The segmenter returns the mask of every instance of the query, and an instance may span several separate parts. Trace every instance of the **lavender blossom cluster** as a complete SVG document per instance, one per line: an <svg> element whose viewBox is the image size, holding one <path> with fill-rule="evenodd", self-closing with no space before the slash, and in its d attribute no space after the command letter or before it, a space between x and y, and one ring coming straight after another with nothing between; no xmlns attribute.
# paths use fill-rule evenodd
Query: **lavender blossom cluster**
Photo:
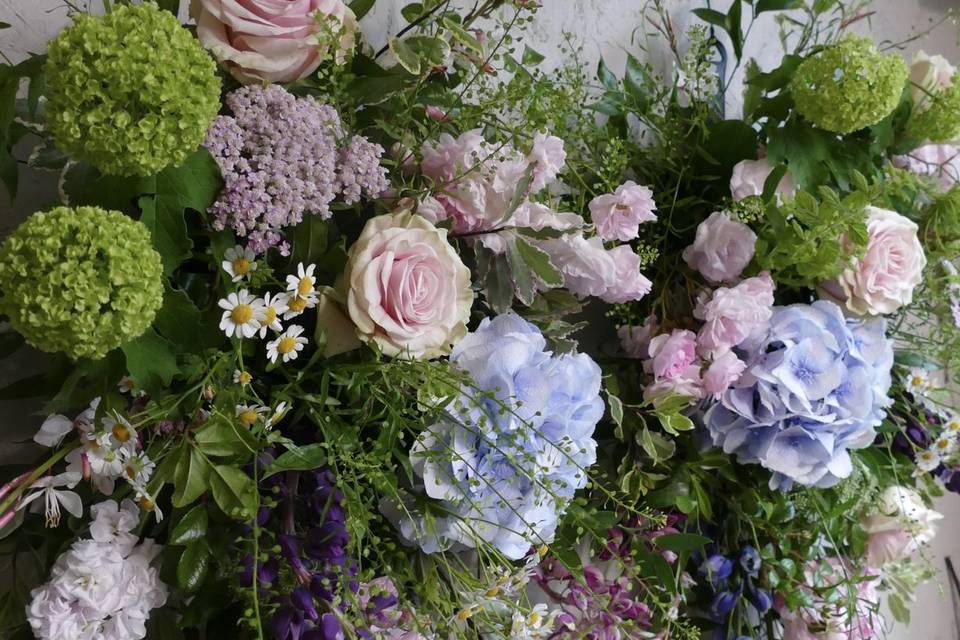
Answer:
<svg viewBox="0 0 960 640"><path fill-rule="evenodd" d="M226 103L234 115L219 115L209 128L204 144L218 164L224 179L224 186L218 198L208 210L218 231L230 227L240 236L247 238L247 247L259 254L276 245L286 255L288 247L281 231L302 221L304 214L318 215L325 219L331 216L330 203L339 196L345 204L355 204L364 195L374 199L387 188L386 169L380 165L383 148L361 136L350 136L345 130L336 109L319 103L311 96L298 98L277 85L243 87L227 96Z"/></svg>
<svg viewBox="0 0 960 640"><path fill-rule="evenodd" d="M853 471L848 450L868 447L876 437L874 427L883 422L884 408L892 404L888 396L894 354L882 319L865 321L845 319L837 304L821 300L810 305L800 304L775 308L767 331L740 348L747 367L739 381L724 393L706 412L703 419L715 445L736 454L740 463L757 463L772 471L771 488L789 489L795 483L829 488Z"/></svg>

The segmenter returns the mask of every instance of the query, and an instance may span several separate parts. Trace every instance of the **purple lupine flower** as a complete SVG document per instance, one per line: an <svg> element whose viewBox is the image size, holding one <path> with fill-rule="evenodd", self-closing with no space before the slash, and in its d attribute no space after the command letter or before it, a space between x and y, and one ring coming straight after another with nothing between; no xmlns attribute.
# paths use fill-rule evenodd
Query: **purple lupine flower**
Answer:
<svg viewBox="0 0 960 640"><path fill-rule="evenodd" d="M739 557L739 561L742 568L752 577L756 577L759 571L761 564L761 560L759 554L755 548L750 545L745 545L743 548Z"/></svg>

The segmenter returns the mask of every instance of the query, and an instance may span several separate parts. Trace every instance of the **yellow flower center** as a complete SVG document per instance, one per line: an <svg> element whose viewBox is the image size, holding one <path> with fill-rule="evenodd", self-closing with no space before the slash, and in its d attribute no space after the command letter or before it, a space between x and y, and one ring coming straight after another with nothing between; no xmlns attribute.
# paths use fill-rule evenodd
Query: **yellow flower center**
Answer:
<svg viewBox="0 0 960 640"><path fill-rule="evenodd" d="M116 423L112 429L112 434L119 442L124 443L128 442L130 440L131 436L130 430L126 426L121 423Z"/></svg>
<svg viewBox="0 0 960 640"><path fill-rule="evenodd" d="M279 342L277 348L278 353L283 355L288 354L294 350L297 343L295 338L290 336L284 336Z"/></svg>
<svg viewBox="0 0 960 640"><path fill-rule="evenodd" d="M495 586L485 591L485 596L491 598L496 597L500 593L501 589L499 586Z"/></svg>
<svg viewBox="0 0 960 640"><path fill-rule="evenodd" d="M253 310L251 306L246 304L238 304L231 312L231 318L235 324L240 325L245 324L253 318Z"/></svg>
<svg viewBox="0 0 960 640"><path fill-rule="evenodd" d="M277 317L277 313L276 309L272 306L267 306L265 312L265 316L261 326L269 326L275 321Z"/></svg>
<svg viewBox="0 0 960 640"><path fill-rule="evenodd" d="M457 614L457 618L462 621L464 621L468 619L474 615L474 609L469 607L462 610Z"/></svg>
<svg viewBox="0 0 960 640"><path fill-rule="evenodd" d="M238 419L242 425L249 428L256 422L258 415L256 411L252 409L247 409L238 414Z"/></svg>
<svg viewBox="0 0 960 640"><path fill-rule="evenodd" d="M232 262L232 269L236 275L245 275L250 272L251 265L250 261L243 257L239 257Z"/></svg>
<svg viewBox="0 0 960 640"><path fill-rule="evenodd" d="M950 443L946 440L939 440L937 444L938 448L942 449L946 449L949 448Z"/></svg>
<svg viewBox="0 0 960 640"><path fill-rule="evenodd" d="M923 378L919 376L914 376L912 379L912 383L914 387L919 387L923 385Z"/></svg>
<svg viewBox="0 0 960 640"><path fill-rule="evenodd" d="M537 611L532 611L529 617L529 622L531 626L538 626L541 620L541 616Z"/></svg>
<svg viewBox="0 0 960 640"><path fill-rule="evenodd" d="M306 296L313 292L314 286L314 279L311 277L304 277L300 279L297 290L298 296Z"/></svg>
<svg viewBox="0 0 960 640"><path fill-rule="evenodd" d="M137 471L134 467L130 466L126 466L126 473L128 477L132 480L136 478Z"/></svg>
<svg viewBox="0 0 960 640"><path fill-rule="evenodd" d="M138 502L142 509L149 511L153 511L155 508L155 504L150 499L145 497L138 498Z"/></svg>
<svg viewBox="0 0 960 640"><path fill-rule="evenodd" d="M956 431L960 431L960 421L953 420L953 421L948 422L946 426L947 430L954 432Z"/></svg>
<svg viewBox="0 0 960 640"><path fill-rule="evenodd" d="M249 384L252 380L252 375L248 372L245 371L240 373L238 377L238 382L242 385Z"/></svg>
<svg viewBox="0 0 960 640"><path fill-rule="evenodd" d="M294 312L302 312L306 307L307 301L302 298L294 298L289 301L288 306L289 309Z"/></svg>

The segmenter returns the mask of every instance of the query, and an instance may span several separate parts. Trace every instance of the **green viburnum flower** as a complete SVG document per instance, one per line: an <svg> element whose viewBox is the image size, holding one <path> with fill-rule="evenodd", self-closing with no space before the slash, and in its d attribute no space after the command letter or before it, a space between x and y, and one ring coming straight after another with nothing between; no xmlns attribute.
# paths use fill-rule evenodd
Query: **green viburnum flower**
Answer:
<svg viewBox="0 0 960 640"><path fill-rule="evenodd" d="M898 106L908 75L907 63L897 54L883 55L869 38L849 36L810 56L799 65L789 86L798 112L817 127L841 134L846 134L876 123L891 113Z"/></svg>
<svg viewBox="0 0 960 640"><path fill-rule="evenodd" d="M151 324L163 298L161 256L152 248L149 230L141 223L118 212L92 207L59 207L46 212L35 213L16 229L0 246L0 312L8 316L11 324L31 345L48 352L62 351L74 359L82 357L100 358L112 349L142 334Z"/></svg>
<svg viewBox="0 0 960 640"><path fill-rule="evenodd" d="M151 175L170 165L178 165L197 149L219 108L220 83L214 62L174 15L151 3L132 6L118 6L105 16L76 15L74 25L64 30L50 43L46 71L49 127L57 145L68 154L92 163L103 173L114 175Z"/></svg>
<svg viewBox="0 0 960 640"><path fill-rule="evenodd" d="M945 143L952 142L960 138L960 71L954 75L952 86L930 96L925 108L916 110L912 113L907 126L908 135L913 139L938 143Z"/></svg>

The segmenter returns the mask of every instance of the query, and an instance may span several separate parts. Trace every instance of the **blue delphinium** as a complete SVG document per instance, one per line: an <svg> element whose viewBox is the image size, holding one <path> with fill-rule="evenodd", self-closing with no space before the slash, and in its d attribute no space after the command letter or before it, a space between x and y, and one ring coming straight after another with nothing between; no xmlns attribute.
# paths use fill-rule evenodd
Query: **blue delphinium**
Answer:
<svg viewBox="0 0 960 640"><path fill-rule="evenodd" d="M546 348L546 340L536 327L512 313L484 321L454 348L450 360L472 379L441 420L427 429L411 450L410 458L430 497L443 501L446 516L418 523L420 544L429 552L455 542L472 548L484 541L514 560L523 557L531 546L551 542L559 519L576 490L586 485L586 469L596 461L596 443L591 437L605 407L600 397L601 370L587 354L554 356Z"/></svg>
<svg viewBox="0 0 960 640"><path fill-rule="evenodd" d="M866 447L874 441L874 427L882 422L885 408L891 404L888 394L893 356L892 345L886 337L883 319L863 320L845 319L838 305L828 301L817 301L810 305L800 304L775 308L767 333L742 346L741 356L748 366L741 379L708 408L703 419L715 445L737 455L739 463L757 463L774 472L769 486L788 490L794 482L819 487L830 487L853 471L848 450Z"/></svg>

